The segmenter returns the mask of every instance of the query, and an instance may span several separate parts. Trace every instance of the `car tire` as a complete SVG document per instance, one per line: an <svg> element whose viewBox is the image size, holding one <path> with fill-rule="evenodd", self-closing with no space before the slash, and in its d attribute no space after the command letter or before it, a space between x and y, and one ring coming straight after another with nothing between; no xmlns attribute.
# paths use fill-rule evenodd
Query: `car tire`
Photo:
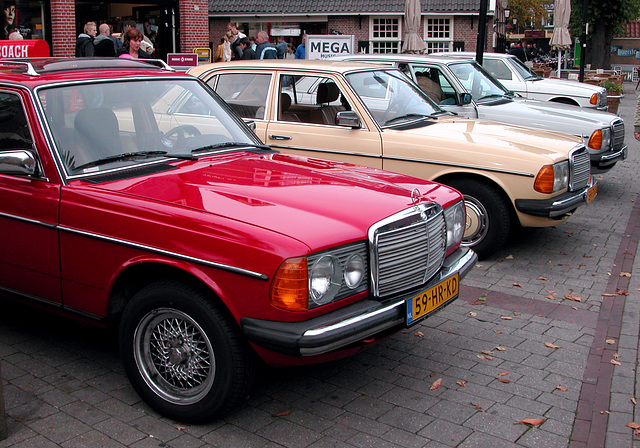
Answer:
<svg viewBox="0 0 640 448"><path fill-rule="evenodd" d="M146 403L161 414L182 422L201 423L226 414L235 408L247 395L253 383L255 368L253 356L235 324L220 305L199 288L181 282L161 281L147 286L138 292L126 307L121 320L119 344L124 368L133 387Z"/></svg>
<svg viewBox="0 0 640 448"><path fill-rule="evenodd" d="M494 252L504 244L509 234L511 226L511 215L509 207L500 191L494 186L486 182L470 179L455 179L445 183L461 192L465 198L466 217L465 233L463 237L462 245L472 248L478 254L478 258L486 258Z"/></svg>

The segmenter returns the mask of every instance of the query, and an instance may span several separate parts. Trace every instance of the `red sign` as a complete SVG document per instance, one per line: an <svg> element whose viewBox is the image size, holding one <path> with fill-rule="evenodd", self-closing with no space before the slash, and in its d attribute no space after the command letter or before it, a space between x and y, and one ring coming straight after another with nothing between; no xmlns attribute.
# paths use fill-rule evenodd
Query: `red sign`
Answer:
<svg viewBox="0 0 640 448"><path fill-rule="evenodd" d="M31 40L0 40L0 58L22 58L45 57L49 57L50 55L49 45L44 39L33 39Z"/></svg>
<svg viewBox="0 0 640 448"><path fill-rule="evenodd" d="M193 53L169 53L167 56L167 64L172 67L179 70L187 70L198 65L198 55Z"/></svg>

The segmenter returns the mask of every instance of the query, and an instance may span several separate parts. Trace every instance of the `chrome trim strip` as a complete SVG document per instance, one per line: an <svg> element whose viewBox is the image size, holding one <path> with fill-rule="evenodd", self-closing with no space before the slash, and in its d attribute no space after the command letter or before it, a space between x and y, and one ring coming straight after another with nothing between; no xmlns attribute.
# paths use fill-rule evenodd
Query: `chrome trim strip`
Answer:
<svg viewBox="0 0 640 448"><path fill-rule="evenodd" d="M74 234L85 236L126 246L147 251L158 254L182 260L196 263L219 269L228 271L262 280L269 280L267 275L233 266L223 264L170 251L146 245L88 232L63 226L57 227L62 231Z"/></svg>
<svg viewBox="0 0 640 448"><path fill-rule="evenodd" d="M613 159L615 159L622 156L624 152L627 148L629 146L625 145L623 148L616 152L611 154L605 155L602 156L600 160L603 161L607 161Z"/></svg>
<svg viewBox="0 0 640 448"><path fill-rule="evenodd" d="M101 240L158 254L173 258L196 263L215 268L262 280L269 280L267 275L237 267L219 263L178 253L154 247L98 234L49 223L33 219L0 212L0 217L11 219L45 227L53 230L57 230Z"/></svg>
<svg viewBox="0 0 640 448"><path fill-rule="evenodd" d="M322 153L373 158L378 159L384 159L416 163L431 164L441 166L449 166L474 170L507 174L512 175L534 178L534 174L519 172L489 168L485 168L469 165L454 164L445 162L430 161L415 159L366 154L331 150L325 150L309 148L304 148L272 144L271 146L280 149Z"/></svg>

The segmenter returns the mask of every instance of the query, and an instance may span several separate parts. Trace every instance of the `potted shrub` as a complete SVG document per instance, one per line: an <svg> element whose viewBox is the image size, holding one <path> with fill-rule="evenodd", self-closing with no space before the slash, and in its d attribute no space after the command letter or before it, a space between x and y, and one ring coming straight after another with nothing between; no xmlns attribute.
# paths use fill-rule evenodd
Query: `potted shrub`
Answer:
<svg viewBox="0 0 640 448"><path fill-rule="evenodd" d="M608 110L612 113L617 114L618 109L621 97L623 93L623 87L622 83L616 82L613 80L608 79L600 83L600 86L604 87L607 91L607 98Z"/></svg>

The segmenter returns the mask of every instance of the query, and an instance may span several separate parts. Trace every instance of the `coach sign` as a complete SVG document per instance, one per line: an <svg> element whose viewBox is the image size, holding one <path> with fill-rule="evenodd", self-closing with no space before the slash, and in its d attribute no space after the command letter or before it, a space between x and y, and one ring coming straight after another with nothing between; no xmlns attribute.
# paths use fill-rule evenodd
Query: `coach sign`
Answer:
<svg viewBox="0 0 640 448"><path fill-rule="evenodd" d="M49 57L50 53L49 46L45 40L41 39L34 39L30 40L0 40L0 58L22 58L45 57Z"/></svg>
<svg viewBox="0 0 640 448"><path fill-rule="evenodd" d="M306 57L308 59L328 59L340 55L354 54L354 44L355 40L353 35L307 35L305 47L307 52Z"/></svg>

